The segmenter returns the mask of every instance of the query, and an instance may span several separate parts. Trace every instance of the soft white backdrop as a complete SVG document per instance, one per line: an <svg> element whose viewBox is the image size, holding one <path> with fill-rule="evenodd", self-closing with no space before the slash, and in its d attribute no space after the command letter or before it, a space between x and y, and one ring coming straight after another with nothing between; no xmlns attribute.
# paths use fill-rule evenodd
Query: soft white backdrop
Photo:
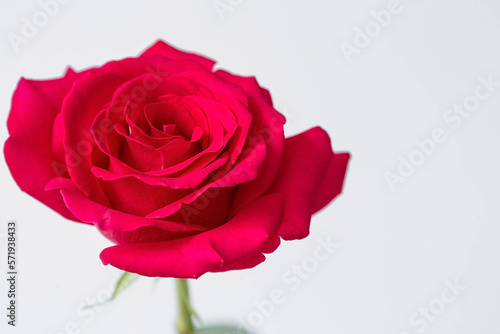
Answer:
<svg viewBox="0 0 500 334"><path fill-rule="evenodd" d="M473 99L480 76L500 82L500 3L495 0L402 0L398 3L386 0L331 1L259 0L66 1L39 31L15 51L8 39L9 33L21 34L22 26L42 9L38 1L0 1L0 137L2 144L8 136L5 124L10 106L10 98L19 78L50 78L60 76L69 64L77 70L136 55L160 37L178 47L204 54L218 61L218 66L242 75L256 75L260 83L271 90L276 107L288 116L286 131L289 136L320 124L330 133L336 151L351 151L352 157L343 194L327 209L314 217L310 236L302 241L286 242L261 265L252 270L206 275L192 283L193 303L205 322L263 320L257 333L438 334L500 333L500 214L499 209L500 87L493 88L491 94L456 129L443 119L450 107ZM0 333L172 333L176 308L173 280L141 279L114 302L94 311L80 309L84 303L104 298L115 280L117 270L102 265L97 255L110 243L91 227L69 222L18 189L1 159L0 233L5 233L8 219L16 219L19 226L18 327L6 326L5 311L1 311ZM388 172L396 173L402 158L418 157L416 141L425 141L439 127L446 136L414 171L392 190L384 176ZM283 279L293 265L309 263L319 239L329 237L341 245L295 289ZM270 298L273 290L282 291L285 301L264 313L255 306ZM396 12L379 32L372 12L389 8ZM456 297L449 291L443 303L441 292L455 279L462 288ZM359 48L349 61L341 50L342 42ZM5 310L7 287L5 279L0 280L1 309ZM1 241L0 269L6 273L5 239ZM370 28L370 43L357 36L358 29ZM219 14L213 5L226 6L226 11ZM430 307L427 318L420 314Z"/></svg>

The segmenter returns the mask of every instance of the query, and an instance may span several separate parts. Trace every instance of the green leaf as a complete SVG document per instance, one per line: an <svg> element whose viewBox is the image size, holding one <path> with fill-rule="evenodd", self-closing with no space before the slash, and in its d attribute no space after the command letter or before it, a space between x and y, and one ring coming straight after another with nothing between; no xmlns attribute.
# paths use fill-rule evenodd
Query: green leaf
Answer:
<svg viewBox="0 0 500 334"><path fill-rule="evenodd" d="M128 272L124 272L118 281L115 287L115 289L111 297L105 302L109 302L113 300L120 293L124 290L130 285L138 278L140 277L140 275L133 273Z"/></svg>
<svg viewBox="0 0 500 334"><path fill-rule="evenodd" d="M193 308L190 302L188 301L187 300L186 304L188 311L199 321L197 322L201 322L201 320L199 316L195 310Z"/></svg>
<svg viewBox="0 0 500 334"><path fill-rule="evenodd" d="M88 305L84 308L94 308L98 306L101 306L115 299L117 295L123 291L138 278L141 276L139 275L134 273L124 272L123 273L119 280L118 280L114 290L110 298L107 300L103 302L90 305Z"/></svg>

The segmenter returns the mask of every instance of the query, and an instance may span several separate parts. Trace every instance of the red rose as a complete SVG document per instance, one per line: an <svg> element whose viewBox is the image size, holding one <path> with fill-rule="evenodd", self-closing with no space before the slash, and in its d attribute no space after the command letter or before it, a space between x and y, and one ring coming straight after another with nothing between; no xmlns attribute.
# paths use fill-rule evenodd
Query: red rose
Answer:
<svg viewBox="0 0 500 334"><path fill-rule="evenodd" d="M264 261L264 254L272 252L278 247L281 238L287 240L303 238L308 235L311 215L324 207L341 192L349 155L333 153L327 132L317 127L285 140L283 129L285 118L274 109L269 92L259 86L254 77L241 77L222 70L212 71L214 62L201 56L181 51L159 41L138 57L115 61L77 73L69 69L62 78L42 81L21 79L14 94L8 124L10 137L5 144L4 154L12 175L21 189L70 220L96 225L99 231L116 244L100 253L103 263L146 276L195 278L205 273L250 268Z"/></svg>

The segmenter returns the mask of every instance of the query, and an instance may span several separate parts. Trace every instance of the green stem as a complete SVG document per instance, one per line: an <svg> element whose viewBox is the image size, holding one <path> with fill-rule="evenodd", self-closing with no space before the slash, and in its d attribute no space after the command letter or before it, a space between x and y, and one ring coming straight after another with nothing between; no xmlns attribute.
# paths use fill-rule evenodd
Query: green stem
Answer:
<svg viewBox="0 0 500 334"><path fill-rule="evenodd" d="M194 334L194 328L192 318L192 313L190 309L188 283L186 279L176 279L176 283L178 296L179 308L179 312L177 320L177 328L180 334Z"/></svg>

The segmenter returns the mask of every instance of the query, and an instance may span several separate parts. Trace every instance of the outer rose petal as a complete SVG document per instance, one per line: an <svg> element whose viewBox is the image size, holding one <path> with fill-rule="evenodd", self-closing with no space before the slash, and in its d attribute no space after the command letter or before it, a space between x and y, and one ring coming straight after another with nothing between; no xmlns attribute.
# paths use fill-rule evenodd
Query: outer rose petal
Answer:
<svg viewBox="0 0 500 334"><path fill-rule="evenodd" d="M179 278L196 278L209 271L222 271L226 268L248 268L256 265L255 257L262 259L258 254L268 247L270 240L275 244L276 234L283 215L283 201L282 196L275 194L262 197L243 209L232 219L221 227L193 236L165 242L119 245L105 249L101 254L101 259L104 264L110 264L120 269L146 276L174 277ZM247 263L242 264L242 259L248 259Z"/></svg>
<svg viewBox="0 0 500 334"><path fill-rule="evenodd" d="M315 213L322 209L332 201L335 197L341 193L349 159L350 159L350 153L334 153L329 166L324 180L323 185L319 193L316 205L314 209L314 213Z"/></svg>
<svg viewBox="0 0 500 334"><path fill-rule="evenodd" d="M4 146L4 153L6 161L13 177L21 189L62 215L68 219L78 221L66 207L59 192L55 190L45 191L45 186L49 180L57 176L53 164L57 162L51 151L52 132L54 121L61 109L63 99L71 87L74 81L81 77L83 73L76 73L69 68L64 77L58 79L41 81L21 79L13 95L12 106L7 125L10 135ZM63 169L63 165L56 167Z"/></svg>
<svg viewBox="0 0 500 334"><path fill-rule="evenodd" d="M47 184L47 189L55 189L60 190L62 196L68 208L80 221L95 225L107 238L116 243L129 243L140 242L163 241L182 237L203 231L207 231L205 227L192 224L190 225L177 222L151 219L129 214L106 207L92 201L85 197L81 192L69 179L61 178L54 178Z"/></svg>
<svg viewBox="0 0 500 334"><path fill-rule="evenodd" d="M266 143L267 149L267 158L258 176L254 181L240 185L234 199L232 208L230 213L230 217L234 216L239 210L247 205L257 198L265 193L275 178L280 168L283 151L284 140L284 131L283 126L286 121L285 117L273 108L272 102L268 91L262 88L254 77L245 77L234 75L225 71L219 70L215 73L225 80L243 88L248 97L249 109L253 114L253 121L249 135L250 140L254 140L258 137L263 137Z"/></svg>
<svg viewBox="0 0 500 334"><path fill-rule="evenodd" d="M213 270L210 271L212 272L223 272L235 270L239 270L253 268L261 263L265 261L266 257L262 253L258 253L248 258L243 260L239 262L232 265L226 266Z"/></svg>
<svg viewBox="0 0 500 334"><path fill-rule="evenodd" d="M172 59L187 60L195 61L201 64L211 71L215 63L213 60L209 59L204 56L202 56L177 49L167 44L161 40L159 40L146 50L141 56L150 55L159 55L168 58Z"/></svg>
<svg viewBox="0 0 500 334"><path fill-rule="evenodd" d="M223 272L233 270L238 270L252 268L263 262L266 258L264 254L258 253L233 265L223 267L218 270L212 270L212 272ZM274 252L280 244L281 239L278 235L276 237L269 239L267 243L266 243L260 251L265 254Z"/></svg>
<svg viewBox="0 0 500 334"><path fill-rule="evenodd" d="M90 131L93 121L95 117L110 98L113 92L123 79L114 75L93 73L85 76L76 82L72 87L64 101L62 109L63 119L65 156L66 164L70 176L75 185L80 188L85 195L99 203L109 205L106 196L102 190L97 179L95 178L90 170L94 163L95 155L104 156L100 151L96 153L95 146L95 141L87 138L82 130ZM98 85L99 82L106 83Z"/></svg>
<svg viewBox="0 0 500 334"><path fill-rule="evenodd" d="M341 191L348 159L348 154L333 154L328 134L318 126L303 133L286 139L282 164L280 171L272 186L267 193L281 193L285 199L285 209L284 218L278 234L285 240L301 239L309 234L311 216L334 198Z"/></svg>

